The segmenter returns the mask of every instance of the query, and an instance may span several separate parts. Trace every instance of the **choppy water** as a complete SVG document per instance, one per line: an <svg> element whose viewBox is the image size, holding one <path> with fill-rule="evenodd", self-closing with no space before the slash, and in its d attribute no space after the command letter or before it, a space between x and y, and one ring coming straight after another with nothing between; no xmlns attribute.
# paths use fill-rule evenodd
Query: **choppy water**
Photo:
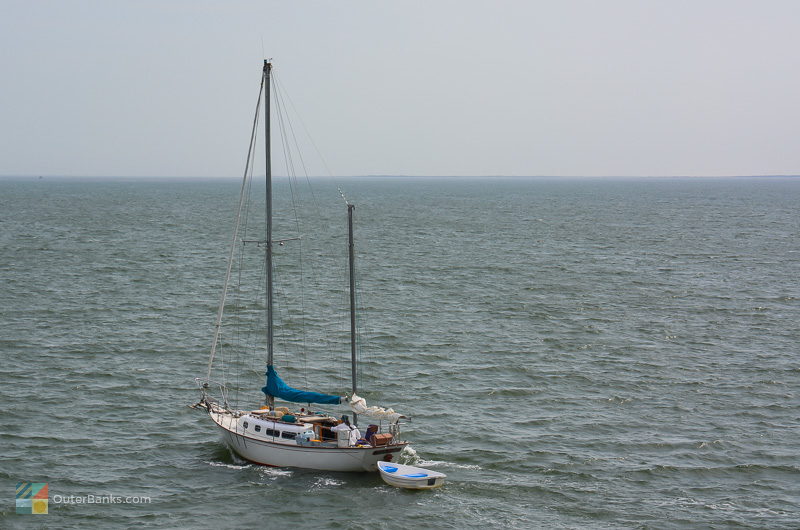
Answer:
<svg viewBox="0 0 800 530"><path fill-rule="evenodd" d="M2 418L0 476L6 492L0 527L134 527L406 528L551 527L559 528L800 527L800 287L800 179L731 179L519 180L501 179L355 179L339 181L357 208L360 275L369 324L365 385L371 402L392 406L413 416L404 433L417 450L413 460L449 475L445 488L411 493L386 487L375 474L343 474L254 466L230 456L206 417L185 406L197 400L192 378L203 375L238 188L237 181L160 181L0 180L0 334ZM13 490L17 481L49 482L49 515L15 515ZM150 504L55 504L54 495L151 496ZM341 201L318 212L328 226L345 220ZM305 362L313 381L323 367L310 352ZM319 197L336 197L335 185L319 181Z"/></svg>

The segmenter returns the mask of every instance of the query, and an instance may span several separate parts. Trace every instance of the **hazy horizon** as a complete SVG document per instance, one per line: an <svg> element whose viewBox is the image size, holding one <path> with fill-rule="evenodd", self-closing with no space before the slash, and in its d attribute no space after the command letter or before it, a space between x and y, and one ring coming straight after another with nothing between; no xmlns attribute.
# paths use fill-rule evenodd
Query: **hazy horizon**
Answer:
<svg viewBox="0 0 800 530"><path fill-rule="evenodd" d="M273 175L273 179L283 179L294 178L319 180L353 179L492 179L523 179L606 180L684 179L771 179L800 178L800 175L784 174L782 175L609 175L309 175L305 176ZM240 180L243 176L209 176L175 175L169 176L159 175L0 175L0 179L38 180L43 179L84 180L178 180ZM266 176L262 174L253 176L256 182Z"/></svg>

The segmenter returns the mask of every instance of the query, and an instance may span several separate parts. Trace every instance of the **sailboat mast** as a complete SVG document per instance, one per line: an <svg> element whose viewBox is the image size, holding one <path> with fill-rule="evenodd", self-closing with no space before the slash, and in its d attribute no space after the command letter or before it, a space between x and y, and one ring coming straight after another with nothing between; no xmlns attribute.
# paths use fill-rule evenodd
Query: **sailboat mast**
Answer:
<svg viewBox="0 0 800 530"><path fill-rule="evenodd" d="M264 99L265 111L265 157L266 199L266 244L266 293L267 315L267 366L273 366L273 292L272 263L273 259L272 224L272 174L271 163L270 106L271 72L272 66L269 61L265 59L263 70L265 95ZM274 410L274 397L270 395L266 398L270 410Z"/></svg>
<svg viewBox="0 0 800 530"><path fill-rule="evenodd" d="M348 233L349 265L350 309L351 357L352 393L355 395L357 391L357 374L356 351L356 326L355 303L355 275L354 258L353 215L354 205L347 203L348 213ZM355 413L353 424L357 426L357 416Z"/></svg>

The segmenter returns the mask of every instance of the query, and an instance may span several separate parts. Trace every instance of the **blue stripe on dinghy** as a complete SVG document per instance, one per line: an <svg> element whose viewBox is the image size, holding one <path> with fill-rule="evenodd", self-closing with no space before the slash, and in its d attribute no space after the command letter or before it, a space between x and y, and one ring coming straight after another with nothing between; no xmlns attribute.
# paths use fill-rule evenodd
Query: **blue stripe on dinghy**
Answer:
<svg viewBox="0 0 800 530"><path fill-rule="evenodd" d="M382 468L381 469L387 472L392 473L396 472L398 469L398 468L390 466L382 466Z"/></svg>
<svg viewBox="0 0 800 530"><path fill-rule="evenodd" d="M427 477L429 475L425 473L413 473L415 474L410 474L400 475L404 477L417 478Z"/></svg>

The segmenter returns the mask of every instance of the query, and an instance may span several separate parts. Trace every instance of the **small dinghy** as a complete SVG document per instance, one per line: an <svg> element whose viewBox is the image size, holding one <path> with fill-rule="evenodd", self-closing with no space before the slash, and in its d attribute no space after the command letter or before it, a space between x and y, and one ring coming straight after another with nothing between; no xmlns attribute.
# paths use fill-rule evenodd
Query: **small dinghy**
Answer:
<svg viewBox="0 0 800 530"><path fill-rule="evenodd" d="M387 484L397 487L411 489L427 489L439 487L444 484L445 474L417 467L389 462L381 461L378 464L379 471L382 478Z"/></svg>

